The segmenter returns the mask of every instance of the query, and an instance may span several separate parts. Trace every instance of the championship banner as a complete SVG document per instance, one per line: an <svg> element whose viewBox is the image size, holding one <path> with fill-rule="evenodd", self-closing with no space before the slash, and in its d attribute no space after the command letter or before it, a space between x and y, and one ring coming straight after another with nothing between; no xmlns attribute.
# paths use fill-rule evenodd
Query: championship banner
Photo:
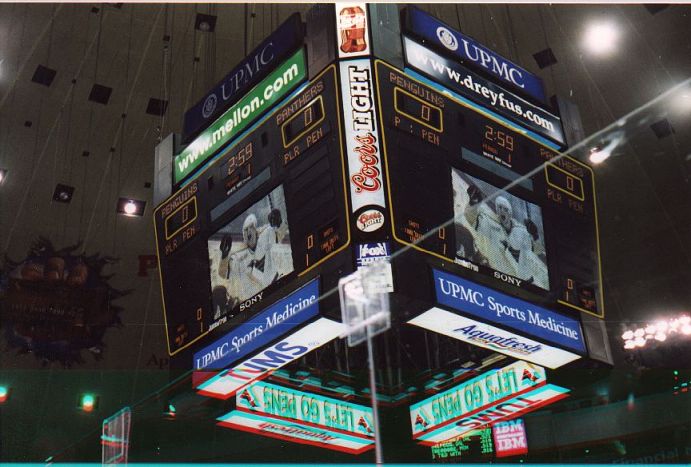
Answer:
<svg viewBox="0 0 691 467"><path fill-rule="evenodd" d="M419 438L425 434L438 431L443 427L449 427L459 420L487 408L498 404L512 397L546 384L546 374L544 368L523 361L519 361L505 367L489 371L438 394L415 404L410 407L410 419L414 438Z"/></svg>

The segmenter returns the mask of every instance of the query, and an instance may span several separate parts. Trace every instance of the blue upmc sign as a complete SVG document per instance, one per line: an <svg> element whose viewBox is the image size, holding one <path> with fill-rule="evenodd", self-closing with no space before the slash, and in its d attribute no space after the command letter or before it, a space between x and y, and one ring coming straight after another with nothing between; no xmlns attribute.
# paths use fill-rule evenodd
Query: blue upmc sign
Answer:
<svg viewBox="0 0 691 467"><path fill-rule="evenodd" d="M453 275L434 269L433 272L437 301L441 304L493 323L499 324L523 333L580 353L585 353L586 349L582 332L579 322L569 317L515 298Z"/></svg>
<svg viewBox="0 0 691 467"><path fill-rule="evenodd" d="M319 279L315 279L293 293L277 302L261 313L255 316L218 340L195 354L193 363L195 370L209 369L223 369L240 358L278 338L297 326L318 315Z"/></svg>
<svg viewBox="0 0 691 467"><path fill-rule="evenodd" d="M238 100L257 83L262 79L303 43L302 26L299 13L295 13L288 18L275 32L249 53L245 59L234 68L203 98L184 114L183 140L188 141L202 129L214 122L229 106Z"/></svg>
<svg viewBox="0 0 691 467"><path fill-rule="evenodd" d="M545 101L544 87L540 78L531 73L484 46L473 39L449 27L437 19L414 7L408 7L406 13L409 31L430 43L434 44L451 55L484 70L488 73L495 76L541 101Z"/></svg>

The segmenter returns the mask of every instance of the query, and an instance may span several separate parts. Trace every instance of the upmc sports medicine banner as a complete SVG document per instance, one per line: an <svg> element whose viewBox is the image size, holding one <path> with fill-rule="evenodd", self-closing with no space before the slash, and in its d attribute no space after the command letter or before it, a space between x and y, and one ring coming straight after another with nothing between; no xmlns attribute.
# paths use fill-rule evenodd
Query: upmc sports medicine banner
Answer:
<svg viewBox="0 0 691 467"><path fill-rule="evenodd" d="M569 363L580 358L579 355L523 337L496 327L435 307L412 319L408 323L481 347L507 355L511 357L531 362L554 369Z"/></svg>
<svg viewBox="0 0 691 467"><path fill-rule="evenodd" d="M319 280L315 279L291 294L275 303L259 314L251 318L237 328L195 354L193 360L195 370L210 369L222 369L244 356L268 343L315 316L319 313Z"/></svg>
<svg viewBox="0 0 691 467"><path fill-rule="evenodd" d="M238 391L267 376L274 370L280 368L338 337L343 329L343 324L324 318L320 318L309 324L252 357L219 374L197 386L199 394L222 399L226 399L232 396Z"/></svg>
<svg viewBox="0 0 691 467"><path fill-rule="evenodd" d="M258 46L241 62L235 67L203 98L184 114L183 140L187 140L190 136L215 120L230 105L240 98L243 94L267 74L291 52L302 45L302 30L300 17L299 13L294 13L272 34Z"/></svg>
<svg viewBox="0 0 691 467"><path fill-rule="evenodd" d="M475 316L490 322L496 323L571 350L582 353L586 353L585 343L579 322L571 318L480 285L465 279L434 269L433 272L437 302L441 304Z"/></svg>
<svg viewBox="0 0 691 467"><path fill-rule="evenodd" d="M461 96L479 104L516 123L538 134L551 139L563 145L565 140L560 118L536 106L495 84L485 79L456 62L440 55L406 37L404 39L406 64Z"/></svg>
<svg viewBox="0 0 691 467"><path fill-rule="evenodd" d="M348 159L349 182L353 213L362 207L369 205L373 205L381 208L385 208L385 202L379 136L376 126L377 116L375 110L371 64L368 58L340 62L341 90ZM360 230L368 231L366 226Z"/></svg>
<svg viewBox="0 0 691 467"><path fill-rule="evenodd" d="M418 438L423 434L450 425L464 417L507 399L545 384L547 380L544 368L523 361L519 361L502 368L488 371L478 376L415 404L410 407L410 419L412 428L413 438Z"/></svg>
<svg viewBox="0 0 691 467"><path fill-rule="evenodd" d="M443 48L451 55L465 62L469 62L507 83L518 88L541 101L545 101L544 87L541 79L469 37L449 27L437 19L414 7L408 7L406 11L407 25L411 32L429 42Z"/></svg>

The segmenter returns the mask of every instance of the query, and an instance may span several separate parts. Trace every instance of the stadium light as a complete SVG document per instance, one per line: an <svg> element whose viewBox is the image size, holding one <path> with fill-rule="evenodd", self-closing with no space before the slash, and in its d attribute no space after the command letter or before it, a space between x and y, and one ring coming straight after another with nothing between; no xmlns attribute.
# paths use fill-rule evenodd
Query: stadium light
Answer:
<svg viewBox="0 0 691 467"><path fill-rule="evenodd" d="M117 206L117 213L130 217L140 217L144 215L146 203L145 201L129 198L119 198Z"/></svg>
<svg viewBox="0 0 691 467"><path fill-rule="evenodd" d="M93 411L97 408L98 402L98 398L96 395L89 393L84 393L80 395L79 402L79 408L83 411L89 413Z"/></svg>
<svg viewBox="0 0 691 467"><path fill-rule="evenodd" d="M584 47L594 55L599 56L606 56L611 54L616 48L620 33L615 24L611 22L595 22L588 25L585 32L583 42Z"/></svg>
<svg viewBox="0 0 691 467"><path fill-rule="evenodd" d="M624 342L624 349L630 350L645 346L648 341L656 341L660 343L667 341L669 338L674 337L680 338L691 335L691 318L687 315L683 315L676 318L666 320L659 320L653 323L647 324L640 328L626 330L622 333L621 337Z"/></svg>
<svg viewBox="0 0 691 467"><path fill-rule="evenodd" d="M2 385L0 385L0 404L3 404L9 399L10 389L9 387Z"/></svg>

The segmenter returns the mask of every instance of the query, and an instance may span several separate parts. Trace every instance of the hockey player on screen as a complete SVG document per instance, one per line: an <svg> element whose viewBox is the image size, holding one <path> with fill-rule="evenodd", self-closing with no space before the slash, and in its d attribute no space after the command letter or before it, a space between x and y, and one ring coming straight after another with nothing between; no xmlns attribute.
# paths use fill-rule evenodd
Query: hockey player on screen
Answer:
<svg viewBox="0 0 691 467"><path fill-rule="evenodd" d="M247 275L254 281L260 285L260 290L264 288L277 280L279 276L276 266L272 260L271 249L282 240L282 233L280 228L282 224L282 217L281 212L277 209L272 209L268 215L268 223L260 228L257 225L257 217L253 214L249 214L243 224L243 238L250 254L248 263L246 264L247 270Z"/></svg>
<svg viewBox="0 0 691 467"><path fill-rule="evenodd" d="M473 184L469 184L467 190L469 201L465 209L464 215L470 225L478 234L476 238L477 247L483 254L493 269L511 275L542 288L547 289L549 284L546 266L539 256L544 254L544 244L541 242L537 225L528 217L524 222L519 222L513 215L513 208L510 201L504 196L497 196L494 201L494 211L486 202L482 202L484 197L481 189Z"/></svg>

